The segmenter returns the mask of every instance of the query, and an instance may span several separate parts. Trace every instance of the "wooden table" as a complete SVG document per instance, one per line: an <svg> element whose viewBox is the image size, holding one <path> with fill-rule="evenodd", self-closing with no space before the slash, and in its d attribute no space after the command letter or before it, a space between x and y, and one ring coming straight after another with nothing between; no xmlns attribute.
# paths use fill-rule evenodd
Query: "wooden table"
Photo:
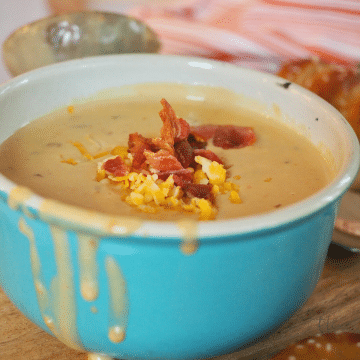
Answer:
<svg viewBox="0 0 360 360"><path fill-rule="evenodd" d="M216 360L266 360L269 354L279 350L296 340L319 333L332 332L340 329L360 333L360 254L351 253L335 245L331 245L322 276L313 294L304 307L300 310L274 334L267 339L251 347L244 350L216 358ZM71 350L54 338L43 331L24 317L12 304L0 288L0 360L87 360L87 354Z"/></svg>

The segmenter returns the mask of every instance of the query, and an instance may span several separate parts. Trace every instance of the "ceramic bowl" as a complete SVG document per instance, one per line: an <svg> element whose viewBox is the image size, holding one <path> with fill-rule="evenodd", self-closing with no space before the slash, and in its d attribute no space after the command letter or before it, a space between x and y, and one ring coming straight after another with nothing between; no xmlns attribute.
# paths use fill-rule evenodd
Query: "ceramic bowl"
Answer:
<svg viewBox="0 0 360 360"><path fill-rule="evenodd" d="M160 44L155 33L147 26L134 18L120 14L105 12L86 11L47 17L19 28L6 39L3 45L2 52L5 64L11 75L16 76L30 70L47 65L68 60L99 55L131 53L154 53L159 51Z"/></svg>
<svg viewBox="0 0 360 360"><path fill-rule="evenodd" d="M317 96L276 76L204 59L147 54L95 57L48 66L19 76L0 87L1 124L0 141L5 139L21 126L57 108L66 106L75 99L83 99L108 89L113 90L127 84L169 82L194 85L198 84L223 87L262 104L266 114L273 114L275 104L282 115L279 119L305 132L314 144L331 153L336 171L335 179L322 190L300 202L282 209L259 215L229 220L192 223L196 228L195 236L188 237L179 223L140 221L134 218L121 218L93 212L44 199L0 176L0 280L2 288L17 307L33 322L71 347L123 359L195 359L211 357L230 352L262 338L274 331L306 302L313 291L321 273L331 239L339 202L355 178L359 165L359 145L354 132L338 111ZM195 101L199 97L183 95Z"/></svg>

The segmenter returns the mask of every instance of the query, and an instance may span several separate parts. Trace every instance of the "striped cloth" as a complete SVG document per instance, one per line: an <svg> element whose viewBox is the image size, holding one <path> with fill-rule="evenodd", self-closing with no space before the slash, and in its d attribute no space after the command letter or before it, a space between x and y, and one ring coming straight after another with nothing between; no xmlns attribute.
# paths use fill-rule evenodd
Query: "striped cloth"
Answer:
<svg viewBox="0 0 360 360"><path fill-rule="evenodd" d="M280 63L290 59L316 56L328 61L343 63L356 63L360 61L360 1L350 0L183 0L158 7L149 5L132 8L128 13L143 20L157 32L163 44L162 53L200 56L222 60L263 70L276 71Z"/></svg>

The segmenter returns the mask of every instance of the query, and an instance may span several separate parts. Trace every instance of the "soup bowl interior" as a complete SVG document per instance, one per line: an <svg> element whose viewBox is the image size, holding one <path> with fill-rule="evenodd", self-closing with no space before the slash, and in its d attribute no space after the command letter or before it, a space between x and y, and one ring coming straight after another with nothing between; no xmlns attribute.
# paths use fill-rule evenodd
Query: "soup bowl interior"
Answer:
<svg viewBox="0 0 360 360"><path fill-rule="evenodd" d="M0 284L9 297L24 314L39 326L73 348L125 359L190 359L216 356L238 349L264 337L276 329L304 304L314 289L321 273L330 241L340 199L350 186L358 170L360 152L355 134L341 115L324 101L307 91L274 76L203 59L152 55L121 55L76 60L39 69L17 77L0 87L0 104L2 111L0 138L1 143L22 126L58 108L100 97L113 98L127 96L122 86L143 83L180 83L184 90L181 94L170 95L169 102L178 96L187 101L206 101L198 86L221 87L239 94L243 106L257 106L261 115L286 124L307 136L330 161L335 174L333 180L319 192L293 205L272 212L231 220L163 222L144 221L131 217L118 217L71 206L44 198L0 176L0 225L1 229ZM226 99L213 98L220 108Z"/></svg>

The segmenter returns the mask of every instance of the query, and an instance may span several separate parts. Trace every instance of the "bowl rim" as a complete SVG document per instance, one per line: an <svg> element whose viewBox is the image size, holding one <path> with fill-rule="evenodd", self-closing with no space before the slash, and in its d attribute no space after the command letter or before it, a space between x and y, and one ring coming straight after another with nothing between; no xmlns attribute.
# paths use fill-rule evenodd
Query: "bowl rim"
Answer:
<svg viewBox="0 0 360 360"><path fill-rule="evenodd" d="M196 227L196 234L199 239L211 241L220 237L229 239L233 236L254 234L265 231L275 231L302 221L321 211L329 205L340 199L344 193L348 190L358 171L360 162L360 149L358 140L352 128L338 110L316 95L293 83L290 90L295 91L297 96L314 101L337 119L337 123L346 136L349 145L346 151L347 155L347 162L343 163L336 177L326 186L314 194L300 201L286 207L272 211L236 219L201 221L187 221ZM138 240L165 241L177 241L185 235L179 230L178 222L139 220L135 218L118 217L46 199L32 192L29 197L18 208L27 216L39 218L51 224L77 231L83 231L104 236L130 236ZM84 66L94 67L113 62L128 62L141 61L145 63L151 61L165 64L169 62L178 66L189 66L189 63L198 62L217 71L230 71L243 76L252 76L257 79L265 77L274 83L287 81L275 75L261 72L222 62L203 58L172 55L146 54L121 54L100 56L66 61L36 69L18 76L0 85L0 96L12 89L58 72L69 72ZM0 197L6 202L11 191L18 186L0 173ZM63 212L55 214L44 214L39 210L46 201L50 204L61 207ZM124 221L130 221L132 227L124 226ZM69 214L75 211L77 216L73 218ZM83 220L92 218L91 224Z"/></svg>

